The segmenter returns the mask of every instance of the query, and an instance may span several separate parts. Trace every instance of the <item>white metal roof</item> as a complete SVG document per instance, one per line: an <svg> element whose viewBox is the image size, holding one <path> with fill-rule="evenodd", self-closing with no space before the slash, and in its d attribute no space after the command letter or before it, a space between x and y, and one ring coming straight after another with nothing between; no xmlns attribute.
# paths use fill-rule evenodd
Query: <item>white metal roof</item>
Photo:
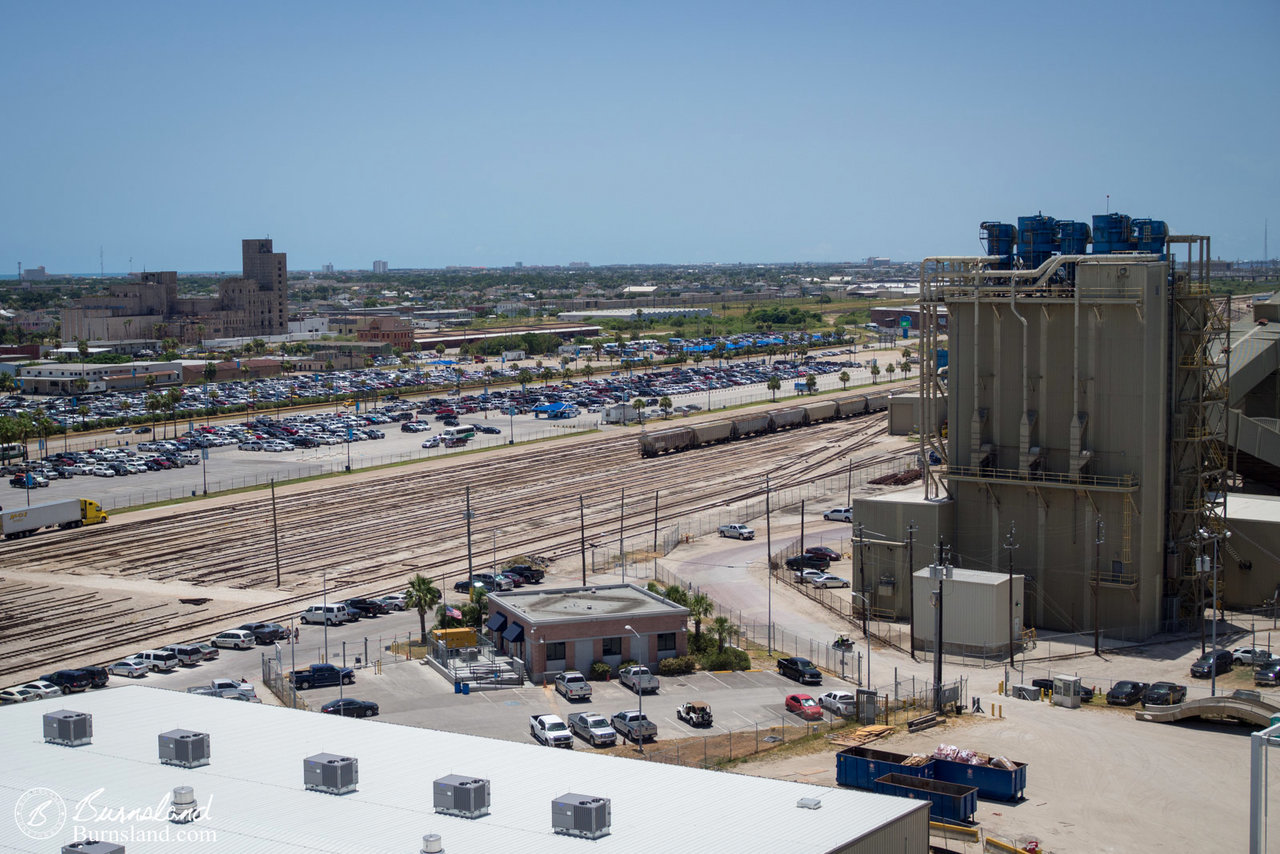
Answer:
<svg viewBox="0 0 1280 854"><path fill-rule="evenodd" d="M490 601L499 604L535 624L561 622L585 618L614 618L621 616L687 615L689 610L634 584L615 584L584 587L560 588L547 590L526 588L492 592L489 596Z"/></svg>
<svg viewBox="0 0 1280 854"><path fill-rule="evenodd" d="M952 566L947 580L965 583L994 586L1006 582L1009 576L1007 572L966 569ZM914 573L916 578L928 580L931 576L931 568L927 567ZM1023 573L1015 573L1014 578L1023 578Z"/></svg>
<svg viewBox="0 0 1280 854"><path fill-rule="evenodd" d="M269 852L419 852L424 834L439 833L446 852L674 852L828 852L928 805L921 802L838 789L544 747L131 686L0 708L0 751L6 769L0 777L0 850L49 853L78 838L104 838L105 828L132 854L180 850L213 854ZM568 792L611 798L612 834L595 841L553 834L550 802ZM434 814L431 782L451 773L491 780L491 815L474 820ZM319 752L351 756L358 759L359 791L341 796L305 791L302 778L302 760ZM24 835L13 815L23 794L38 786L60 795L68 812L64 827L45 841ZM93 821L94 809L132 810L166 808L176 786L191 786L208 819L182 826L160 821ZM159 764L157 736L174 728L210 733L211 765L191 770ZM74 748L45 744L41 716L62 708L93 714L93 744ZM804 796L822 799L820 810L800 809L795 804ZM178 832L212 834L213 838L178 837ZM43 813L56 821L56 808Z"/></svg>

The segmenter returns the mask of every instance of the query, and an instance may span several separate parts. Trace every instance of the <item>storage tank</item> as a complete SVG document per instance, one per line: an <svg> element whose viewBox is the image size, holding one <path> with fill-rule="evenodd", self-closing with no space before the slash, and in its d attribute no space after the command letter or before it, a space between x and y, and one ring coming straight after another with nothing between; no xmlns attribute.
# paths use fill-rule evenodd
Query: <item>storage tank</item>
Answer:
<svg viewBox="0 0 1280 854"><path fill-rule="evenodd" d="M1038 267L1052 256L1057 248L1057 239L1056 220L1051 217L1038 214L1036 216L1018 217L1018 255L1024 268L1033 269Z"/></svg>

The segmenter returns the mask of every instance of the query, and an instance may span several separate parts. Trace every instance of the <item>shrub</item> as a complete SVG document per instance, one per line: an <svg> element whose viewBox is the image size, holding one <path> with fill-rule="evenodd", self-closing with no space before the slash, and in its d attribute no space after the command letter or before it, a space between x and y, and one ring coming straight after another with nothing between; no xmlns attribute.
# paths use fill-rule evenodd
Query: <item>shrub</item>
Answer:
<svg viewBox="0 0 1280 854"><path fill-rule="evenodd" d="M692 633L687 633L687 641L689 653L696 656L705 655L714 652L716 645L716 640L709 634L705 633L700 635L696 635Z"/></svg>
<svg viewBox="0 0 1280 854"><path fill-rule="evenodd" d="M591 665L588 678L593 681L603 681L607 680L611 672L611 667L606 663L602 661L596 661Z"/></svg>
<svg viewBox="0 0 1280 854"><path fill-rule="evenodd" d="M698 659L692 655L662 659L658 662L658 671L660 676L679 676L691 674L697 669Z"/></svg>
<svg viewBox="0 0 1280 854"><path fill-rule="evenodd" d="M619 669L634 666L639 664L639 662L632 660L623 660L619 665Z"/></svg>
<svg viewBox="0 0 1280 854"><path fill-rule="evenodd" d="M749 656L742 650L734 648L727 648L721 652L712 653L702 657L702 665L707 670L748 670L751 665Z"/></svg>

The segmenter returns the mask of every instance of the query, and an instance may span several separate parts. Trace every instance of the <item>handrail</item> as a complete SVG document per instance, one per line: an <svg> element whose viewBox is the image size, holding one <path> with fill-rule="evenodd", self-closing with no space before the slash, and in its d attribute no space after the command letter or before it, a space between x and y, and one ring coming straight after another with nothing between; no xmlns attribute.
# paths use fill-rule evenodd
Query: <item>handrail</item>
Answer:
<svg viewBox="0 0 1280 854"><path fill-rule="evenodd" d="M1088 486L1132 490L1138 490L1138 479L1133 475L1109 476L1086 474L1075 475L1064 473L1045 471L1024 471L1013 469L984 468L975 466L961 466L952 464L947 469L950 476L954 478L1015 481L1067 487Z"/></svg>

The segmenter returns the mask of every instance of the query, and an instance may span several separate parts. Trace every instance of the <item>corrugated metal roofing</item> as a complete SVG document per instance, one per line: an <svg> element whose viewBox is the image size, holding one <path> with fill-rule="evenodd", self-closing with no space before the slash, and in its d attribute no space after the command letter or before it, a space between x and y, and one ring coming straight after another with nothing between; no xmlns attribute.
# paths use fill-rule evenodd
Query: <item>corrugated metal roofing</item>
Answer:
<svg viewBox="0 0 1280 854"><path fill-rule="evenodd" d="M47 853L80 837L100 838L112 830L130 854L179 851L246 854L304 852L419 852L424 834L438 833L448 854L472 852L688 852L828 852L928 805L891 797L537 746L131 686L0 708L0 752L6 768L0 779L0 849ZM551 801L567 791L612 798L612 834L596 841L554 835L551 824ZM433 814L431 782L452 773L491 779L492 814L477 821ZM359 763L359 791L339 797L303 790L303 759L325 752L355 757ZM46 841L29 837L12 817L23 793L38 786L51 789L67 804L66 823ZM190 785L208 819L181 827L164 821L93 821L103 810L167 809L172 789ZM176 727L209 733L212 763L192 770L159 764L157 736ZM42 715L64 707L93 714L93 744L72 749L43 743ZM821 810L799 809L795 803L804 796L822 799ZM41 814L56 820L55 808Z"/></svg>

